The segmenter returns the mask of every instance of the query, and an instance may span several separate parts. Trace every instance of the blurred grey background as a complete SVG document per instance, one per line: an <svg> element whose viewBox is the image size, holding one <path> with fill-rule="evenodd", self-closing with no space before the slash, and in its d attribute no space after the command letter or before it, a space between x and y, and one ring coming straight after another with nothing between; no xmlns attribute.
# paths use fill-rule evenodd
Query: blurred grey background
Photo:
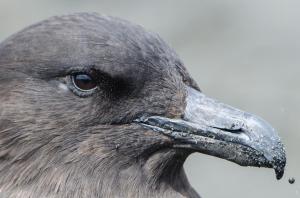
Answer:
<svg viewBox="0 0 300 198"><path fill-rule="evenodd" d="M187 161L185 165L188 178L197 191L205 198L248 198L252 197L261 198L289 198L300 197L300 104L300 0L294 0L196 0L185 1L165 0L144 1L140 0L131 1L77 0L29 0L25 1L9 0L0 0L0 42L13 33L28 25L53 15L65 14L74 12L93 11L121 17L141 25L160 34L179 54L192 75L206 94L224 102L259 115L267 120L278 130L281 137L286 146L288 161L285 177L281 181L276 181L273 170L241 167L230 162L201 154L194 154ZM289 177L295 177L296 181L293 185L288 183Z"/></svg>

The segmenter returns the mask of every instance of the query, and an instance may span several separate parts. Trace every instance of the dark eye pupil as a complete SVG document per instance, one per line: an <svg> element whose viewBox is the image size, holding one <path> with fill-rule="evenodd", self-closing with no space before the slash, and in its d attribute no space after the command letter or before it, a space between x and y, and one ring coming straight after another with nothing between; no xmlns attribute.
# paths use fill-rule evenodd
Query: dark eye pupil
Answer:
<svg viewBox="0 0 300 198"><path fill-rule="evenodd" d="M96 88L97 84L94 79L90 76L86 74L76 74L71 78L73 78L73 82L76 87L82 90L86 91Z"/></svg>

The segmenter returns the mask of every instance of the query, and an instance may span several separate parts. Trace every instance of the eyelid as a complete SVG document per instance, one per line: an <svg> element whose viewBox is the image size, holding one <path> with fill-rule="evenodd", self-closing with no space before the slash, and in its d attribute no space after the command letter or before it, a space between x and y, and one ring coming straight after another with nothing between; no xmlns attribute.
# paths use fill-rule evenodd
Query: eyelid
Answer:
<svg viewBox="0 0 300 198"><path fill-rule="evenodd" d="M97 69L95 69L93 65L89 66L74 66L67 71L67 75L69 75L77 73L88 73L92 70L97 71Z"/></svg>

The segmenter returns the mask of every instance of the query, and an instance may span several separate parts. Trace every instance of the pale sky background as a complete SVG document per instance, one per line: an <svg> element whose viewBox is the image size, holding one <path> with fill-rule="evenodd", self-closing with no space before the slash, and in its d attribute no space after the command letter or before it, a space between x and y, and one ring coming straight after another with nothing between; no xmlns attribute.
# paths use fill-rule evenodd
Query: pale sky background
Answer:
<svg viewBox="0 0 300 198"><path fill-rule="evenodd" d="M204 198L254 198L291 198L300 197L300 101L300 0L193 0L188 1L162 0L147 1L139 0L132 1L76 0L0 0L0 41L24 27L47 17L55 15L86 11L92 11L122 17L160 34L177 52L180 56L192 75L206 94L229 104L258 115L270 122L278 131L286 146L288 161L286 173L282 180L277 181L273 170L269 169L249 168L241 167L230 162L201 154L194 154L186 161L185 168L190 182ZM296 177L296 182L292 185L288 183L288 177Z"/></svg>

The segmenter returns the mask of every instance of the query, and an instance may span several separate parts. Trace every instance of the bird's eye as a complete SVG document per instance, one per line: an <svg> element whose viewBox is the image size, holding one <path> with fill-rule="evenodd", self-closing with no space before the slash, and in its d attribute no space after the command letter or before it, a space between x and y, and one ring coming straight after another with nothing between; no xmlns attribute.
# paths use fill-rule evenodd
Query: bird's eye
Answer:
<svg viewBox="0 0 300 198"><path fill-rule="evenodd" d="M90 75L86 74L75 74L73 75L72 76L72 83L74 84L75 88L79 89L81 91L90 91L96 88L97 87L97 83Z"/></svg>
<svg viewBox="0 0 300 198"><path fill-rule="evenodd" d="M68 86L69 88L72 92L80 97L86 97L90 96L95 93L96 89L98 88L98 84L95 76L85 73L76 73L69 76L69 80L67 81L69 86Z"/></svg>

